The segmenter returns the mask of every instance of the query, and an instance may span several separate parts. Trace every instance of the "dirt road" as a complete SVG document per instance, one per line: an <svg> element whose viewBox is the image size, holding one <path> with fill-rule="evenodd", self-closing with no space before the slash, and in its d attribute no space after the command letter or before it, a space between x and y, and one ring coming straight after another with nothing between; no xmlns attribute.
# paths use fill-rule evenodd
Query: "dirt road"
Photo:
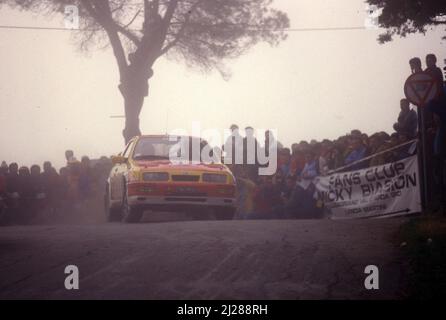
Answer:
<svg viewBox="0 0 446 320"><path fill-rule="evenodd" d="M392 240L392 236L404 220L400 219L383 219L334 222L329 220L257 221L192 221L153 223L142 223L134 225L100 223L96 224L41 226L0 227L0 299L26 298L37 299L118 299L318 299L383 299L400 298L405 286L403 265L400 259L399 248ZM67 265L77 265L80 273L80 290L69 291L64 288L64 270ZM380 289L369 291L364 289L364 268L368 265L378 265Z"/></svg>

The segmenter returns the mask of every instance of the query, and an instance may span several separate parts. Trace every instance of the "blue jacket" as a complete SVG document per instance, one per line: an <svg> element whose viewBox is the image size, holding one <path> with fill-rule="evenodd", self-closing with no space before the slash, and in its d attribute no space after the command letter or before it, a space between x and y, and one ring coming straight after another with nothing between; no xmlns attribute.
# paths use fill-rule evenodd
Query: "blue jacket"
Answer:
<svg viewBox="0 0 446 320"><path fill-rule="evenodd" d="M352 163L360 160L364 158L366 154L366 148L363 146L359 148L354 150L346 157L345 161L345 165L348 165ZM362 164L360 162L359 164L352 167L354 169L360 168Z"/></svg>

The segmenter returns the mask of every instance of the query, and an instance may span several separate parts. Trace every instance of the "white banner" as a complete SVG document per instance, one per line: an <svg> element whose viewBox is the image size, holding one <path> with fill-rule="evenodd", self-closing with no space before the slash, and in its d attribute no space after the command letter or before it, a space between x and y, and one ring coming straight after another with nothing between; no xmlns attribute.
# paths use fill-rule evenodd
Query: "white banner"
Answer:
<svg viewBox="0 0 446 320"><path fill-rule="evenodd" d="M318 199L323 201L325 208L331 212L332 219L346 219L376 217L385 217L403 215L413 213L421 212L420 183L420 178L418 172L418 165L417 156L415 155L399 161L379 166L353 171L337 173L315 179L316 192Z"/></svg>

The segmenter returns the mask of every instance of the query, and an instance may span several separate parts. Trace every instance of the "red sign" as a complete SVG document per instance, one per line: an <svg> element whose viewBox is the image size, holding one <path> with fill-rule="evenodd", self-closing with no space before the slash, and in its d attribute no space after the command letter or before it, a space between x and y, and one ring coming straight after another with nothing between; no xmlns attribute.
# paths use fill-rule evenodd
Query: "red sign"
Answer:
<svg viewBox="0 0 446 320"><path fill-rule="evenodd" d="M425 72L413 73L406 81L404 87L404 91L406 98L413 104L422 107L432 100L438 97L440 90L439 84L435 80L435 78L430 74Z"/></svg>

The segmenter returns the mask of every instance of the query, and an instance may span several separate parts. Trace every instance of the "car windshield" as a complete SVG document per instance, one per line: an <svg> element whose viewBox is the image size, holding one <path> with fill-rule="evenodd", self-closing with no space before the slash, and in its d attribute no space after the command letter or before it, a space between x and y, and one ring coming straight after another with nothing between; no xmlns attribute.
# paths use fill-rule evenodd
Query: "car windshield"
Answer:
<svg viewBox="0 0 446 320"><path fill-rule="evenodd" d="M195 143L200 146L200 153L203 147L207 145L207 142L198 138L188 137L171 137L168 136L164 137L144 137L138 140L133 153L133 159L140 160L176 159L186 161L192 161L192 159L200 159L200 154L195 155L192 153L192 147Z"/></svg>

